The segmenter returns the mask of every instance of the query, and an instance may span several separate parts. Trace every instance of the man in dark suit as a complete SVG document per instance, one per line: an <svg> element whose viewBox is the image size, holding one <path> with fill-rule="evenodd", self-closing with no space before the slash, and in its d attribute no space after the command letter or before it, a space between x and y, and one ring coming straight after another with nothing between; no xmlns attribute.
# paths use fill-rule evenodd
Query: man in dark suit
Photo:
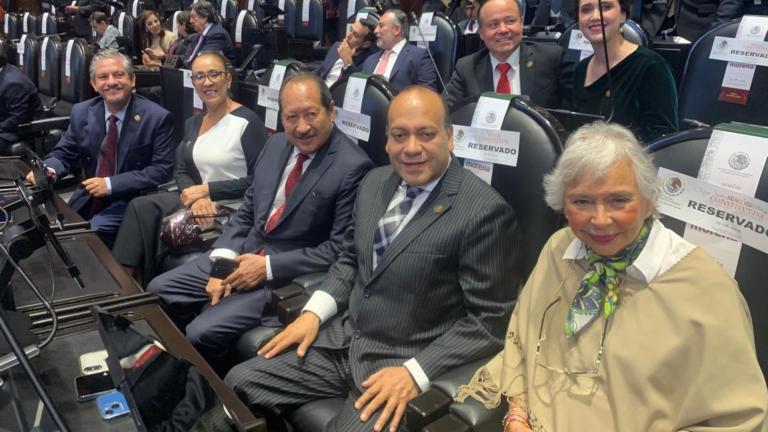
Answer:
<svg viewBox="0 0 768 432"><path fill-rule="evenodd" d="M486 45L485 49L459 59L444 92L447 103L452 108L460 102L488 91L526 95L533 102L544 107L555 108L559 107L569 82L571 68L562 64L563 50L557 45L532 43L522 40L522 29L523 25L518 0L486 0L481 3L478 13L479 21L479 35Z"/></svg>
<svg viewBox="0 0 768 432"><path fill-rule="evenodd" d="M369 56L362 65L362 72L381 75L389 81L398 91L410 85L419 84L428 86L434 89L438 89L437 72L425 49L409 44L405 33L409 27L407 15L399 9L390 9L383 14L375 30L377 45L381 50L378 54Z"/></svg>
<svg viewBox="0 0 768 432"><path fill-rule="evenodd" d="M92 13L97 11L104 12L106 11L106 2L103 0L77 0L74 5L70 4L64 7L65 12L74 16L74 27L75 33L78 37L82 37L90 40L92 33L92 29L90 23L90 18Z"/></svg>
<svg viewBox="0 0 768 432"><path fill-rule="evenodd" d="M511 208L490 186L464 169L452 155L452 129L443 99L431 89L415 85L398 94L389 106L387 151L392 165L375 169L361 183L355 205L354 225L347 233L342 252L320 288L312 296L298 319L264 346L256 357L233 368L224 380L247 405L276 416L313 400L335 397L347 397L341 413L329 424L329 430L350 431L382 430L388 422L392 431L398 426L408 401L429 387L431 381L455 367L499 351L520 279L515 217ZM297 354L290 351L277 355L293 344L298 344Z"/></svg>
<svg viewBox="0 0 768 432"><path fill-rule="evenodd" d="M70 112L71 119L66 133L46 157L44 161L54 179L62 177L79 167L83 169L86 178L74 192L69 201L70 206L86 218L107 244L111 246L122 219L128 201L143 191L151 190L169 179L173 169L175 145L172 117L167 110L141 96L133 94L135 78L131 61L115 49L106 49L95 55L90 66L91 84L100 96L75 104Z"/></svg>
<svg viewBox="0 0 768 432"><path fill-rule="evenodd" d="M346 76L360 69L363 63L369 56L377 51L375 44L376 38L374 32L375 25L366 19L355 21L343 41L334 43L329 49L323 63L314 72L324 80L329 87L344 76Z"/></svg>
<svg viewBox="0 0 768 432"><path fill-rule="evenodd" d="M17 130L19 125L30 121L41 116L43 111L41 102L35 84L15 66L7 63L7 58L5 52L0 52L0 151L4 151L9 146L18 141Z"/></svg>
<svg viewBox="0 0 768 432"><path fill-rule="evenodd" d="M710 29L718 25L729 21L739 16L743 3L739 0L676 0L672 3L675 10L673 18L675 26L676 34L692 42L694 42L702 35ZM754 0L745 0L744 4L752 4Z"/></svg>
<svg viewBox="0 0 768 432"><path fill-rule="evenodd" d="M187 48L184 58L185 62L190 64L194 58L202 52L207 51L221 51L230 61L234 65L236 61L234 45L228 32L217 22L216 13L213 5L207 1L202 0L192 5L190 13L190 23L196 33L189 36L186 44Z"/></svg>
<svg viewBox="0 0 768 432"><path fill-rule="evenodd" d="M195 347L215 363L242 333L258 325L279 325L274 315L265 310L271 290L264 284L285 282L299 275L326 270L334 262L341 247L344 232L351 223L353 201L359 181L372 166L372 162L357 144L334 126L335 110L328 88L320 78L310 72L286 78L280 94L281 116L285 132L276 134L268 140L253 170L257 174L245 195L245 200L215 244L213 252L155 278L147 288L161 298L169 313ZM234 260L240 265L228 276L216 270L227 259Z"/></svg>

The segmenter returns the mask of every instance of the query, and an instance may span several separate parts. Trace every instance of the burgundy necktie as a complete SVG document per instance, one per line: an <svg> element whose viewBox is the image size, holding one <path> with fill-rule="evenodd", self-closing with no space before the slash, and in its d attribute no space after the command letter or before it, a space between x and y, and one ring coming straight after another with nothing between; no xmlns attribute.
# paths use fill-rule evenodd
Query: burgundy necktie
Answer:
<svg viewBox="0 0 768 432"><path fill-rule="evenodd" d="M267 222L265 229L266 232L269 233L274 230L284 211L287 202L296 185L297 185L302 175L304 162L307 160L308 156L300 153L298 156L297 161L293 168L288 175L285 182L284 191L285 197L282 204L278 207L270 217Z"/></svg>
<svg viewBox="0 0 768 432"><path fill-rule="evenodd" d="M114 175L116 171L118 134L117 125L118 118L114 115L110 115L108 122L107 132L102 142L99 155L96 173L96 177L103 178L110 177ZM93 216L104 208L107 200L104 196L100 198L93 198L89 215Z"/></svg>
<svg viewBox="0 0 768 432"><path fill-rule="evenodd" d="M510 83L508 77L508 72L512 66L507 63L501 63L497 65L497 67L501 74L496 87L496 93L507 94L511 94L511 88Z"/></svg>

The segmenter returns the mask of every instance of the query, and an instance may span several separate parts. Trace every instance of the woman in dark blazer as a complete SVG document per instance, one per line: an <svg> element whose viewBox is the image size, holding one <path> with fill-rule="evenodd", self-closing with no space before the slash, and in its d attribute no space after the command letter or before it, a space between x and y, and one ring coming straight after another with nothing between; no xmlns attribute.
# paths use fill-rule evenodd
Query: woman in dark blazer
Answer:
<svg viewBox="0 0 768 432"><path fill-rule="evenodd" d="M192 80L195 90L205 105L205 111L186 120L184 136L177 149L175 177L179 192L167 192L136 198L129 203L113 249L114 256L138 280L148 283L159 271L156 261L160 223L164 216L179 209L188 208L196 215L214 214L217 210L217 203L228 203L240 201L251 182L252 168L267 139L266 131L263 122L254 112L231 99L228 93L232 78L228 60L218 52L205 52L198 56L192 64Z"/></svg>

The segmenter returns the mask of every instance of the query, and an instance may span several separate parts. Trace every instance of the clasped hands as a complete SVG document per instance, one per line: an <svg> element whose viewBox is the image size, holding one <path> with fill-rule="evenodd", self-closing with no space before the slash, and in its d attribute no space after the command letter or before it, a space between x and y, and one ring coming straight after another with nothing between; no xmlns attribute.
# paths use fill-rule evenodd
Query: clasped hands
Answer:
<svg viewBox="0 0 768 432"><path fill-rule="evenodd" d="M360 421L367 422L378 409L382 410L373 428L377 432L382 431L389 422L389 432L395 432L404 415L408 402L418 395L420 391L408 370L405 366L384 368L368 377L362 384L366 390L354 404L355 409L361 412ZM303 358L306 354L307 350L317 337L320 325L320 318L308 310L261 348L257 353L269 360L290 346L298 344L297 355Z"/></svg>
<svg viewBox="0 0 768 432"><path fill-rule="evenodd" d="M235 260L238 264L237 269L224 279L210 277L206 286L206 291L210 298L212 306L218 304L222 299L231 295L233 291L240 290L246 291L252 289L263 282L266 278L266 261L265 256L247 253L236 257Z"/></svg>

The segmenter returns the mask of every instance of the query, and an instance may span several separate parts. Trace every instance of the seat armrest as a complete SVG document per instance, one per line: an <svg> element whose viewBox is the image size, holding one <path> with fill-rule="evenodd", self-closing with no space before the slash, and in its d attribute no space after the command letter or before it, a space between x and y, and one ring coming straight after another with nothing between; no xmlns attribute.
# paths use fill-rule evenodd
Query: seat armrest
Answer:
<svg viewBox="0 0 768 432"><path fill-rule="evenodd" d="M286 325L296 319L309 298L322 283L328 273L322 272L318 272L299 276L293 279L291 283L283 287L272 291L271 304L281 322Z"/></svg>
<svg viewBox="0 0 768 432"><path fill-rule="evenodd" d="M473 430L470 426L465 423L459 418L451 413L431 423L420 430L423 432L469 432Z"/></svg>
<svg viewBox="0 0 768 432"><path fill-rule="evenodd" d="M680 125L680 130L685 130L701 128L710 128L711 126L707 124L694 119L685 118L681 120Z"/></svg>
<svg viewBox="0 0 768 432"><path fill-rule="evenodd" d="M311 273L294 278L292 282L298 284L306 290L313 292L318 288L325 278L328 272L317 272L315 273Z"/></svg>
<svg viewBox="0 0 768 432"><path fill-rule="evenodd" d="M70 120L70 116L62 116L60 117L53 117L34 120L28 123L20 124L18 127L18 134L30 134L49 131L55 129L67 129Z"/></svg>
<svg viewBox="0 0 768 432"><path fill-rule="evenodd" d="M289 284L284 286L277 289L272 290L271 295L271 304L274 310L278 309L280 303L288 299L301 295L305 293L305 288L296 282L293 282Z"/></svg>
<svg viewBox="0 0 768 432"><path fill-rule="evenodd" d="M301 311L309 299L309 296L302 294L283 301L278 304L276 311L279 321L286 326L295 320L301 313Z"/></svg>
<svg viewBox="0 0 768 432"><path fill-rule="evenodd" d="M449 407L453 400L442 391L434 388L430 388L413 399L408 404L406 410L406 422L410 431L420 431L428 425L449 414ZM442 429L441 430L451 431L455 429Z"/></svg>

